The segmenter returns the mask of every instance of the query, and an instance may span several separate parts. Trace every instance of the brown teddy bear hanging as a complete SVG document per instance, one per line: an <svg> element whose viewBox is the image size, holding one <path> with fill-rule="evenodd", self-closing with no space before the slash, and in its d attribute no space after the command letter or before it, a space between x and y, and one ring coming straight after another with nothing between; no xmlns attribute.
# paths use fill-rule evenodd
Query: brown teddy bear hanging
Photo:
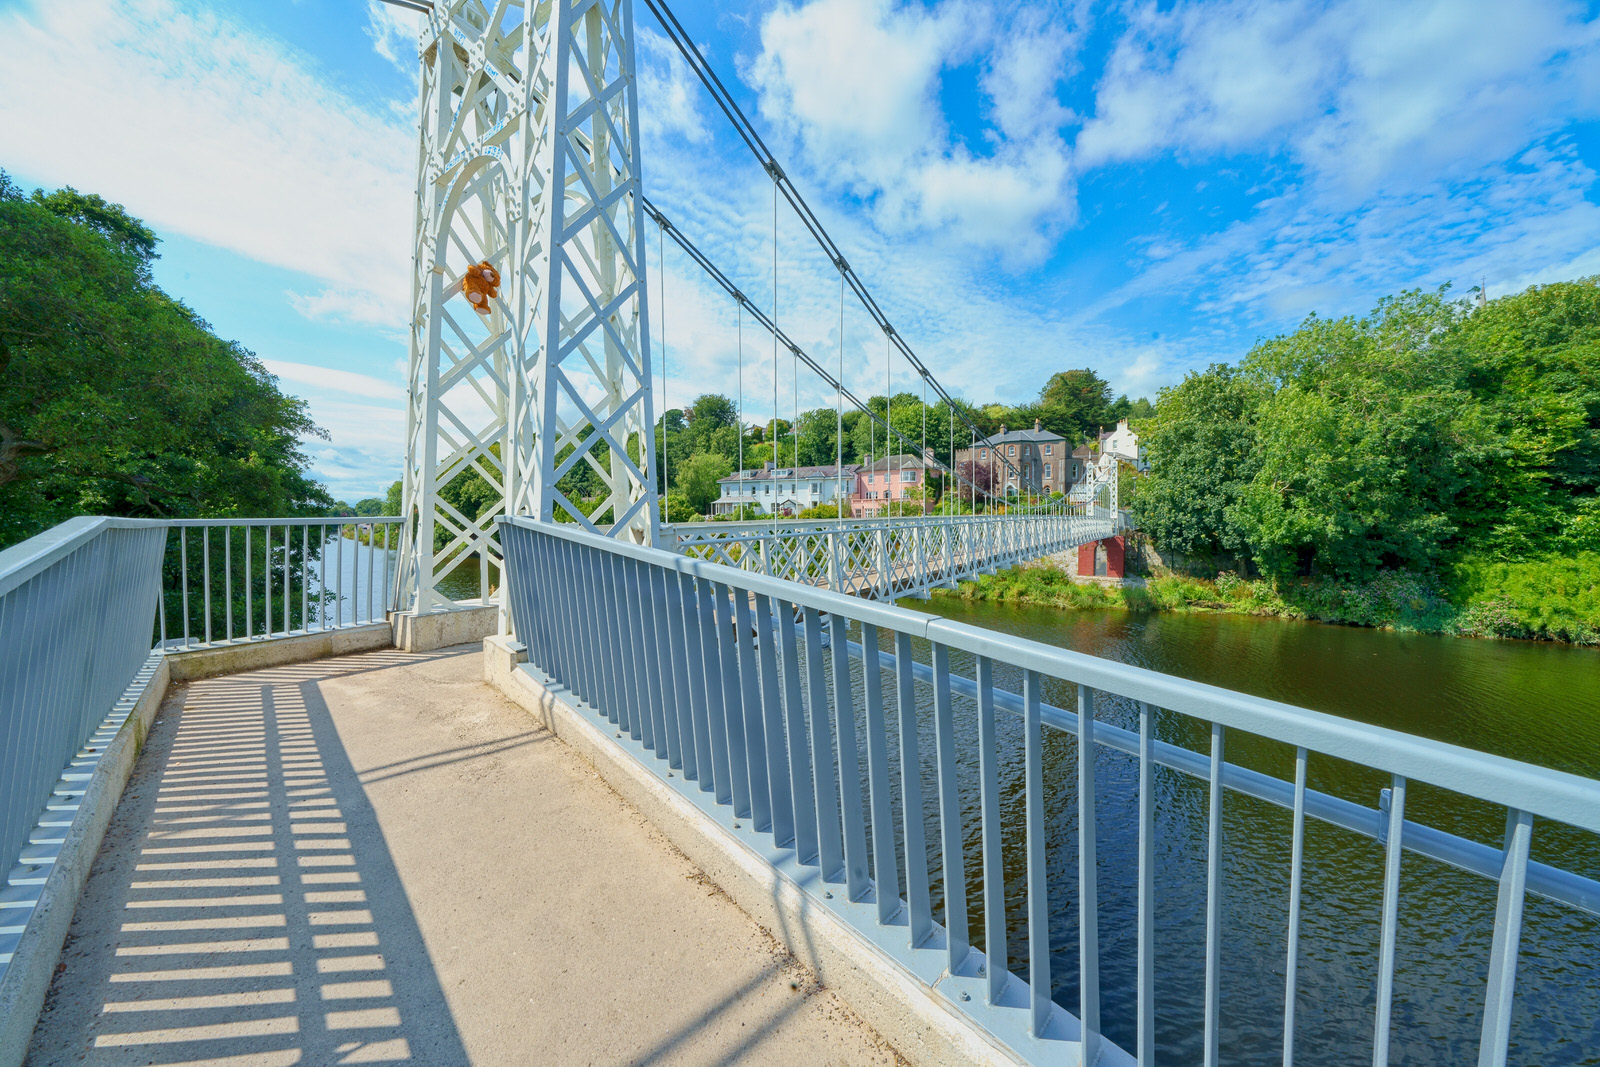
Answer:
<svg viewBox="0 0 1600 1067"><path fill-rule="evenodd" d="M499 272L486 260L477 264L469 266L461 281L462 290L473 309L481 315L488 316L491 310L489 301L497 296L500 279Z"/></svg>

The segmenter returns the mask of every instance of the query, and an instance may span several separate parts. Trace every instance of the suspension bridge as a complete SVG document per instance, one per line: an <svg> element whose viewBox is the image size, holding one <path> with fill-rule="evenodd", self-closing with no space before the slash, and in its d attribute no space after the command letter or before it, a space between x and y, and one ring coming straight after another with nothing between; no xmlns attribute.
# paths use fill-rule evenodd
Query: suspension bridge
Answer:
<svg viewBox="0 0 1600 1067"><path fill-rule="evenodd" d="M76 520L0 554L0 724L6 743L1 799L0 1064L80 1053L94 1063L255 1057L258 1062L655 1060L711 1039L715 1060L810 1058L807 1031L782 1008L736 1040L738 1014L781 980L770 967L735 989L717 967L739 965L737 921L694 911L703 940L675 936L689 903L669 896L675 860L614 835L576 773L530 762L522 746L558 738L866 1022L860 1058L880 1039L914 1062L1166 1063L1181 1046L1203 1063L1388 1061L1398 1019L1430 1010L1405 993L1403 871L1459 883L1493 933L1470 999L1472 1046L1450 1054L1502 1065L1519 1036L1518 959L1525 937L1578 937L1600 914L1600 882L1534 846L1535 833L1600 834L1600 783L939 619L896 602L988 571L1117 536L1116 478L1074 502L1050 498L1034 470L994 451L1020 498L1001 507L955 462L956 440L984 437L878 301L683 26L660 0L643 3L772 185L773 212L796 218L839 283L838 351L808 350L768 307L644 194L634 5L628 0L400 0L423 14L403 516L376 519ZM648 236L664 279L667 241L726 299L742 333L746 323L771 338L775 420L807 386L871 420L874 435L937 473L948 506L920 516L664 523L660 495L673 476L655 433L671 382L659 286L652 316ZM1230 839L1225 808L1242 802L1281 809L1282 939L1267 991L1224 986L1224 957L1240 936L1228 902L1231 856L1261 843ZM1375 913L1340 936L1371 943L1350 986L1309 985L1300 938L1317 838L1311 826L1382 858ZM947 425L907 435L847 382L846 307L882 336L888 402L896 371L948 410ZM1174 1023L1155 946L1169 936L1198 946L1190 1013ZM1296 1005L1321 996L1364 997L1371 1015L1340 1035L1298 1033ZM1196 874L1199 911L1164 916L1154 871L1181 858ZM1382 786L1367 797L1320 792L1313 768L1324 758L1359 764ZM1462 805L1504 816L1504 837L1484 842L1442 814ZM445 490L469 473L490 487L491 505L467 515ZM1238 1025L1228 995L1272 1000L1275 1024ZM444 579L465 564L481 570L480 601L456 603ZM1572 919L1526 932L1527 900ZM548 773L572 793L540 793L534 776ZM1098 844L1127 839L1124 870ZM1238 757L1239 739L1277 755Z"/></svg>

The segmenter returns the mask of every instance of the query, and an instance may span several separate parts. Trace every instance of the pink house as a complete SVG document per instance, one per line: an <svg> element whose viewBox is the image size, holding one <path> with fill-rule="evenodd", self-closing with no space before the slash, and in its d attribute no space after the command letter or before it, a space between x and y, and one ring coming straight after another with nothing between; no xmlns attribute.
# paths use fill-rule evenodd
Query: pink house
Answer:
<svg viewBox="0 0 1600 1067"><path fill-rule="evenodd" d="M867 462L858 469L855 476L855 487L850 498L852 518L881 514L889 503L920 499L924 513L931 511L932 502L923 491L927 477L926 461L910 455L897 455L875 459L868 455Z"/></svg>

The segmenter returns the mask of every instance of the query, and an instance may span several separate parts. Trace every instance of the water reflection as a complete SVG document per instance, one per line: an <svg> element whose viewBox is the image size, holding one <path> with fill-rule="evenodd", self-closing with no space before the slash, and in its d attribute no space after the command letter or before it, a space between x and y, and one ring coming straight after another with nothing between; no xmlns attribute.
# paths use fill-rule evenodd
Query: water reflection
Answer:
<svg viewBox="0 0 1600 1067"><path fill-rule="evenodd" d="M1223 616L1131 616L1123 613L1065 612L938 600L916 606L975 625L1588 776L1600 777L1600 654L1583 648L1441 638ZM1335 1065L1368 1058L1372 1044L1384 854L1376 841L1309 820L1297 992L1296 1063ZM1475 1061L1495 903L1494 884L1407 852L1403 863L1391 1061L1443 1065ZM1230 1064L1281 1063L1290 836L1290 814L1265 802L1230 794L1224 806L1224 945L1221 958L1222 1061ZM1164 768L1157 771L1157 1061L1198 1062L1202 1052L1206 821L1205 783ZM1510 1063L1600 1064L1600 921L1530 896L1522 943ZM1134 1048L1137 766L1131 757L1102 750L1095 759L1102 1006L1105 1033L1125 1048ZM1044 750L1054 996L1077 1011L1076 743L1047 729ZM998 721L1010 970L1024 975L1022 736L1018 719L1002 714ZM976 709L957 701L964 853L973 943L983 945ZM1407 817L1498 845L1505 812L1416 783L1408 800ZM1536 822L1534 857L1595 877L1600 876L1600 843L1565 827ZM1329 758L1311 757L1310 786L1374 808L1386 776ZM1292 748L1233 731L1228 738L1227 759L1281 777L1293 777ZM1164 711L1157 716L1157 736L1198 752L1209 745L1209 726ZM920 730L927 825L937 826L931 709ZM1098 720L1137 730L1137 708L1112 699L1099 707ZM1073 686L1052 684L1044 699L1068 709L1077 705ZM1021 674L1000 671L996 683L1017 691ZM930 869L940 870L937 836L930 836ZM952 668L971 677L972 663L953 656ZM919 708L932 709L931 693L919 692Z"/></svg>

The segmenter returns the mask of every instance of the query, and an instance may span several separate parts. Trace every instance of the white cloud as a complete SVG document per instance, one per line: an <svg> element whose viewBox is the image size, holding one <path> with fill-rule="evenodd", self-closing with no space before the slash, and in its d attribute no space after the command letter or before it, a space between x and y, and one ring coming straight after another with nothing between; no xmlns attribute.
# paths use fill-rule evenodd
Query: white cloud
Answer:
<svg viewBox="0 0 1600 1067"><path fill-rule="evenodd" d="M16 7L0 14L0 38L7 42L7 61L0 65L0 125L6 129L7 165L43 181L92 189L122 203L161 232L179 233L268 264L295 270L351 296L366 317L404 325L408 293L415 133L380 104L375 111L347 98L322 80L303 56L208 9L194 9L174 0L85 0L79 3Z"/></svg>
<svg viewBox="0 0 1600 1067"><path fill-rule="evenodd" d="M1297 3L1237 1L1210 5L1188 4L1166 12L1147 6L1130 11L1129 27L1111 53L1096 94L1095 113L1085 124L1075 144L1079 165L1085 168L1116 161L1143 158L1165 151L1232 151L1255 146L1316 110L1334 59L1327 42L1329 16Z"/></svg>
<svg viewBox="0 0 1600 1067"><path fill-rule="evenodd" d="M679 138L696 145L705 144L711 137L701 105L703 89L673 44L660 33L647 27L636 28L639 92L641 100L649 102L639 110L642 133L645 138L662 141Z"/></svg>
<svg viewBox="0 0 1600 1067"><path fill-rule="evenodd" d="M1297 188L1261 204L1253 216L1184 243L1164 234L1147 245L1143 267L1134 277L1080 310L1072 320L1080 326L1109 319L1117 309L1151 301L1181 301L1193 309L1196 328L1190 340L1196 362L1242 355L1238 333L1275 332L1315 311L1326 316L1366 312L1380 295L1405 288L1453 283L1458 294L1486 280L1492 296L1518 291L1532 284L1600 273L1600 206L1584 195L1600 178L1571 148L1539 146L1502 165L1483 168L1469 180L1435 183L1405 195L1392 195L1340 211Z"/></svg>
<svg viewBox="0 0 1600 1067"><path fill-rule="evenodd" d="M280 379L326 391L333 391L400 404L406 401L406 391L401 383L389 381L365 374L310 364L274 359L263 359L263 363L270 372Z"/></svg>
<svg viewBox="0 0 1600 1067"><path fill-rule="evenodd" d="M1391 189L1406 190L1501 159L1580 116L1600 114L1600 21L1589 22L1562 0L1530 0L1510 6L1493 0L1351 0L1328 5L1297 0L1233 0L1218 4L1187 3L1163 12L1153 6L1135 7L1099 81L1093 114L1076 139L1076 162L1083 168L1174 153L1188 159L1238 152L1284 152L1305 168L1319 192L1349 200Z"/></svg>
<svg viewBox="0 0 1600 1067"><path fill-rule="evenodd" d="M997 12L954 0L930 9L883 0L815 0L798 8L782 3L761 24L762 52L749 67L748 78L759 91L761 115L797 142L816 180L872 202L876 224L893 233L938 229L954 241L993 248L1014 265L1037 260L1073 215L1068 152L1058 127L1070 117L1057 101L1056 86L1073 56L1075 37L1064 27L1046 25L1036 13L1021 12L1009 34L996 28ZM995 124L975 137L954 138L939 103L946 71L966 64L982 65L980 87L989 96Z"/></svg>
<svg viewBox="0 0 1600 1067"><path fill-rule="evenodd" d="M1064 15L1042 7L1027 7L1017 12L1007 33L998 37L982 81L1000 131L1009 139L1026 139L1050 134L1075 121L1076 116L1059 102L1057 87L1063 77L1078 70L1077 56L1089 23L1088 0L1079 0L1078 9Z"/></svg>
<svg viewBox="0 0 1600 1067"><path fill-rule="evenodd" d="M422 21L421 13L375 0L367 0L368 23L366 30L376 52L409 76L416 72L416 46Z"/></svg>

